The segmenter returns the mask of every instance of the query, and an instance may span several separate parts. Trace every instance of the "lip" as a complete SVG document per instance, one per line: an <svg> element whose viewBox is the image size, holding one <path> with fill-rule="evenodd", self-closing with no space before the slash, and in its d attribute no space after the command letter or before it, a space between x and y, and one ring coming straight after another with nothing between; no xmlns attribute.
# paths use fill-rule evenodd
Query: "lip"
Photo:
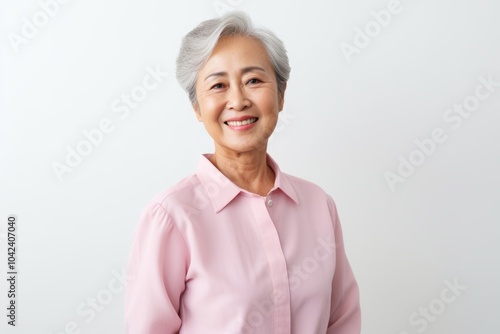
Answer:
<svg viewBox="0 0 500 334"><path fill-rule="evenodd" d="M227 119L223 122L225 123L229 121L242 121L253 118L257 118L258 121L258 117L254 116L239 116L241 117L236 117L228 119Z"/></svg>
<svg viewBox="0 0 500 334"><path fill-rule="evenodd" d="M226 126L228 126L231 130L238 131L246 131L254 127L257 122L258 122L259 118L254 116L243 116L239 117L233 118L227 120L224 122ZM227 123L227 122L232 121L243 121L249 119L251 119L254 118L257 120L254 122L249 124L238 126L232 126Z"/></svg>

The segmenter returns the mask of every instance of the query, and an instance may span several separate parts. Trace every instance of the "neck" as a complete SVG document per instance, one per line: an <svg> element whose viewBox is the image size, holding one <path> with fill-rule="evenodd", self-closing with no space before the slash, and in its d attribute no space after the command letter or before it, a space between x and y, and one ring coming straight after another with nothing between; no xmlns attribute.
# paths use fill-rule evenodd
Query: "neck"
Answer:
<svg viewBox="0 0 500 334"><path fill-rule="evenodd" d="M267 157L265 149L242 153L223 150L216 147L215 152L209 159L224 175L239 187L253 193L263 196L267 195L274 185L275 175L273 170L267 164Z"/></svg>

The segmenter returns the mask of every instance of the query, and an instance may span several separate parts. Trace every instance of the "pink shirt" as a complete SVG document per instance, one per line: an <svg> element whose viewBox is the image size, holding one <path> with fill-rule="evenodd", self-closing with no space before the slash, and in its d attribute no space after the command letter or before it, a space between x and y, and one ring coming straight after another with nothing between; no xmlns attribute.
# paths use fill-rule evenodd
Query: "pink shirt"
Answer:
<svg viewBox="0 0 500 334"><path fill-rule="evenodd" d="M315 184L281 172L275 161L268 155L268 164L276 172L275 185L266 197L254 194L240 188L230 181L208 160L210 154L203 154L196 172L160 194L144 209L136 230L127 269L131 279L127 286L125 298L126 334L236 334L240 333L291 334L360 334L360 312L358 287L345 254L340 223L334 202L331 197Z"/></svg>

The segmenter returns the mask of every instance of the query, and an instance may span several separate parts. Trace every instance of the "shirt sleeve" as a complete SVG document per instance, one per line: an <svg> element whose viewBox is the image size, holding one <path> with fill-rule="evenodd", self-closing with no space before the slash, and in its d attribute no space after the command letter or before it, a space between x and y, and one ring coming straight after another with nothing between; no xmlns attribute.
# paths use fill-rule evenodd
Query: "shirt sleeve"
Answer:
<svg viewBox="0 0 500 334"><path fill-rule="evenodd" d="M127 274L130 280L126 286L125 295L125 326L127 334L167 334L178 333L181 326L181 321L179 313L181 295L185 288L185 279L189 262L189 258L185 242L177 227L160 203L152 203L143 211L138 225L134 234L131 251L127 266Z"/></svg>
<svg viewBox="0 0 500 334"><path fill-rule="evenodd" d="M359 289L346 255L343 240L342 232L340 222L335 204L332 198L328 195L328 203L334 227L334 232L336 248L336 263L332 286L331 306L330 317L326 334L356 334L361 332L361 317L359 297Z"/></svg>

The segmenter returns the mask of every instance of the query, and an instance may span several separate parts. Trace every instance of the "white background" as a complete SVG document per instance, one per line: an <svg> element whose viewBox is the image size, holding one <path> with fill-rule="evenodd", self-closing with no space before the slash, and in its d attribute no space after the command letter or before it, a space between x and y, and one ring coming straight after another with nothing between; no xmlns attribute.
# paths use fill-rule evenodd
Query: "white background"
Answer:
<svg viewBox="0 0 500 334"><path fill-rule="evenodd" d="M472 100L481 77L500 83L500 3L493 0L401 0L398 14L392 14L390 23L378 30L372 13L388 8L389 0L337 1L192 0L188 1L69 1L44 23L39 1L1 1L0 55L0 230L1 268L6 272L6 231L8 214L18 215L18 327L6 326L7 280L0 280L2 333L123 333L123 285L116 280L127 262L133 232L143 207L158 193L194 171L201 153L212 151L212 141L195 117L186 95L177 84L173 71L181 37L203 20L218 16L217 2L248 12L256 23L274 31L286 44L292 68L284 112L268 149L283 171L312 181L323 187L336 201L343 226L347 252L360 286L364 334L441 333L494 333L500 326L499 209L500 87L496 87L458 127L442 118L453 105ZM73 170L58 178L52 164L65 162L68 146L74 149L85 138L81 131L94 129L107 117L115 127ZM114 112L112 104L141 84L148 67L170 73L125 118ZM398 173L399 157L409 159L411 154L421 164L391 189L384 173ZM415 140L429 139L434 128L441 128L447 139L426 156L419 154ZM370 26L371 42L348 57L341 50L342 42L355 46L355 36ZM17 47L9 39L15 34L21 36L25 17L32 22L38 14L39 29ZM450 304L440 301L446 280L465 287ZM432 322L419 314L431 305ZM91 311L91 299L97 299L97 311ZM420 320L419 326L409 320L411 315Z"/></svg>

